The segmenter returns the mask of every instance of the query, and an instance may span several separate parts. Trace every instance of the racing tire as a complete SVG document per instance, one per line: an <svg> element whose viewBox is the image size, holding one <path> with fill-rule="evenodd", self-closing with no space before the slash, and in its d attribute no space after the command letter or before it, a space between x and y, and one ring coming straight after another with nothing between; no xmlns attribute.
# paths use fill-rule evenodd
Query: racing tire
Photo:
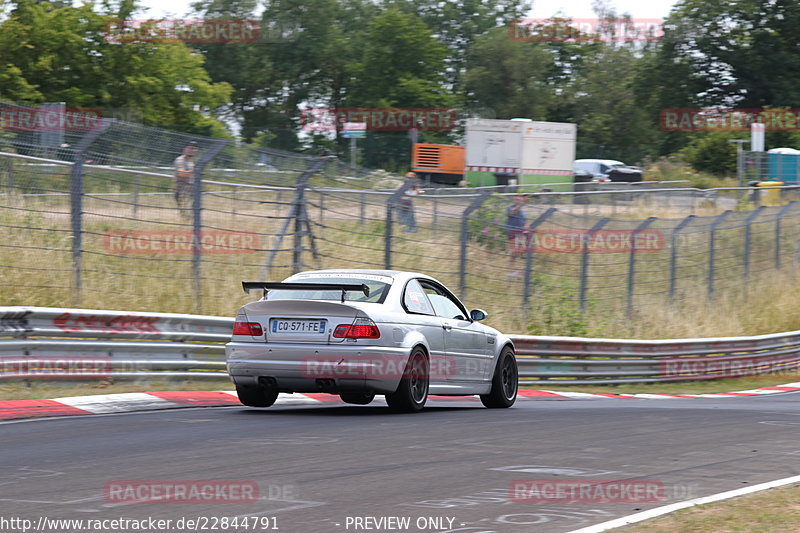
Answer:
<svg viewBox="0 0 800 533"><path fill-rule="evenodd" d="M429 387L429 362L425 351L418 347L411 352L402 377L396 391L385 396L388 406L395 411L406 412L418 412L422 410L427 400Z"/></svg>
<svg viewBox="0 0 800 533"><path fill-rule="evenodd" d="M513 350L509 347L505 347L502 351L498 359L492 381L492 387L489 394L481 395L480 399L483 405L488 408L507 408L514 405L517 395L519 381L517 364Z"/></svg>
<svg viewBox="0 0 800 533"><path fill-rule="evenodd" d="M241 403L247 406L254 407L269 407L274 404L278 396L278 391L275 389L260 387L248 387L236 385L236 389L237 395Z"/></svg>
<svg viewBox="0 0 800 533"><path fill-rule="evenodd" d="M341 393L340 397L342 401L349 404L362 405L367 405L371 403L374 399L375 395L374 393Z"/></svg>

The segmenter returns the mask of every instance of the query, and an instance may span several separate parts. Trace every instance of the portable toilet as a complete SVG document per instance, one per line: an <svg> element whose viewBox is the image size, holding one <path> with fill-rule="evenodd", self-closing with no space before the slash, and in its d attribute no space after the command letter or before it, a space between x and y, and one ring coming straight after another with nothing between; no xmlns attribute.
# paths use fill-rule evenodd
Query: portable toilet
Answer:
<svg viewBox="0 0 800 533"><path fill-rule="evenodd" d="M786 185L798 185L800 182L800 150L789 148L776 148L768 151L768 174L766 178L771 181L778 181L782 182Z"/></svg>

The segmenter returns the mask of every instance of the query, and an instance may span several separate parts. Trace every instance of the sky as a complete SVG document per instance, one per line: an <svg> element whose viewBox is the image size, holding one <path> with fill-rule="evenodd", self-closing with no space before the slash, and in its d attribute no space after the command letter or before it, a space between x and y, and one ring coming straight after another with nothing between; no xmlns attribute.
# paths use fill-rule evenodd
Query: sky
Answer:
<svg viewBox="0 0 800 533"><path fill-rule="evenodd" d="M546 18L558 13L574 19L583 18L591 18L595 16L591 8L592 0L534 0L533 10L528 16L532 18ZM628 13L634 18L665 18L677 0L610 0L609 4L620 14ZM158 17L181 16L189 12L189 5L194 0L142 0L141 5L149 10L145 14L149 17Z"/></svg>

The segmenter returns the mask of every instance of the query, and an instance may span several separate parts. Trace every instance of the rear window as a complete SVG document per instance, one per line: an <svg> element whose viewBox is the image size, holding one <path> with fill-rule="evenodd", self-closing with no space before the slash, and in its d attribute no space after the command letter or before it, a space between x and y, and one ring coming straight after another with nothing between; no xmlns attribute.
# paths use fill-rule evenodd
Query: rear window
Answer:
<svg viewBox="0 0 800 533"><path fill-rule="evenodd" d="M285 280L285 283L297 282L327 284L366 284L369 288L369 296L365 296L362 291L348 291L345 295L345 301L352 301L378 303L383 303L390 287L391 278L376 277L372 278L354 277L296 277ZM270 290L266 296L265 300L316 300L341 301L341 291L337 290Z"/></svg>

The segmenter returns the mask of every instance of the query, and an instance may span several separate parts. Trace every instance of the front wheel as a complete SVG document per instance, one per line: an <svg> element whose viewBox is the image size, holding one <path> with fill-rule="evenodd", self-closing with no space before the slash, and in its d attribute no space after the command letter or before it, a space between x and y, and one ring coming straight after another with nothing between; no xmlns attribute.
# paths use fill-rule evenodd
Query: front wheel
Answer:
<svg viewBox="0 0 800 533"><path fill-rule="evenodd" d="M237 396L242 404L252 407L269 407L273 405L278 396L278 392L276 389L266 388L258 386L248 387L236 385Z"/></svg>
<svg viewBox="0 0 800 533"><path fill-rule="evenodd" d="M398 388L394 393L386 394L386 401L390 408L404 412L417 412L422 410L427 400L429 384L429 364L425 351L420 348L415 348L410 355Z"/></svg>
<svg viewBox="0 0 800 533"><path fill-rule="evenodd" d="M515 403L518 387L518 372L517 365L513 350L509 347L504 348L499 357L492 381L492 387L489 394L480 396L481 401L486 408L506 408L511 406Z"/></svg>

